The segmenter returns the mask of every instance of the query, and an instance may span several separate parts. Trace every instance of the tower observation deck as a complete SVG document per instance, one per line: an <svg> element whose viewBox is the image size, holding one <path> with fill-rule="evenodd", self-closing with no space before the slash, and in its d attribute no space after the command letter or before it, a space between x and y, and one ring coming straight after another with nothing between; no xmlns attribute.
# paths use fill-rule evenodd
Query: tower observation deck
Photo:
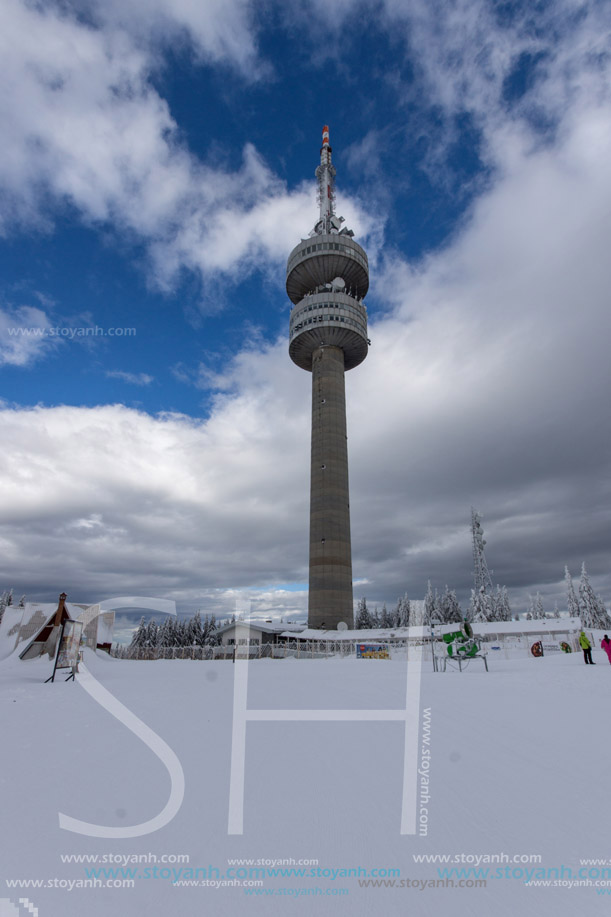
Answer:
<svg viewBox="0 0 611 917"><path fill-rule="evenodd" d="M298 366L312 373L312 409L309 586L308 626L335 630L342 621L351 627L353 619L353 600L344 372L362 363L368 353L367 312L363 301L369 286L368 260L364 249L354 240L352 231L342 227L344 219L335 215L334 169L328 129L325 125L316 176L318 180L319 218L309 237L296 245L288 257L286 288L292 304L289 333L289 355Z"/></svg>

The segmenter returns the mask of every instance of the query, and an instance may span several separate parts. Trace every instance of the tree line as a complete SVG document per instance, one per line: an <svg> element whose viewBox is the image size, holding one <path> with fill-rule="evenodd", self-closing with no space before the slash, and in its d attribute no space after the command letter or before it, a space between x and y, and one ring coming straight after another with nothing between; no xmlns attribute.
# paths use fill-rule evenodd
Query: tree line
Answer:
<svg viewBox="0 0 611 917"><path fill-rule="evenodd" d="M224 622L217 623L215 614L207 615L203 618L198 610L191 618L182 620L172 616L167 616L159 625L153 618L147 621L143 615L132 639L127 651L145 648L171 647L214 646L220 644L221 640L218 630Z"/></svg>
<svg viewBox="0 0 611 917"><path fill-rule="evenodd" d="M457 600L456 592L447 586L442 594L433 588L429 580L424 602L411 602L406 593L390 611L383 605L381 613L376 606L373 612L368 608L366 597L361 598L354 615L354 628L359 629L383 628L388 629L411 626L429 626L433 623L445 624L465 621L476 623L510 621L513 617L506 586L497 586L493 592L471 590L471 600L465 613ZM594 592L584 562L577 593L569 571L565 566L565 582L569 616L579 619L583 628L611 630L611 618L602 598ZM553 618L560 619L560 613L556 605L552 613L546 612L540 592L535 597L529 596L529 607L524 618L528 620ZM521 617L516 613L515 621Z"/></svg>

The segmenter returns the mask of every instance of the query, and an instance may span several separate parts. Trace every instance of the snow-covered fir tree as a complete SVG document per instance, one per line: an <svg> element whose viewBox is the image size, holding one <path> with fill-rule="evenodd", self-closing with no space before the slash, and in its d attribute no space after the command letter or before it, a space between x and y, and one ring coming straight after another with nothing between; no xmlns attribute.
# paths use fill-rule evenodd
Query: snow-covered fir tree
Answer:
<svg viewBox="0 0 611 917"><path fill-rule="evenodd" d="M581 612L578 598L575 592L571 575L567 566L565 566L565 580L567 591L567 604L569 617L580 618Z"/></svg>
<svg viewBox="0 0 611 917"><path fill-rule="evenodd" d="M450 589L446 583L444 594L441 597L437 611L437 615L443 623L457 623L463 621L463 615L455 591Z"/></svg>
<svg viewBox="0 0 611 917"><path fill-rule="evenodd" d="M10 607L13 603L13 590L11 589L4 592L0 595L0 623L1 621L6 607Z"/></svg>
<svg viewBox="0 0 611 917"><path fill-rule="evenodd" d="M146 645L147 627L144 616L140 620L138 627L134 633L130 645L130 649L135 649L144 647Z"/></svg>
<svg viewBox="0 0 611 917"><path fill-rule="evenodd" d="M173 646L173 618L166 616L159 627L158 638L158 646L166 648L165 647Z"/></svg>
<svg viewBox="0 0 611 917"><path fill-rule="evenodd" d="M495 596L495 620L500 621L511 621L512 617L512 613L508 593L507 587L497 585Z"/></svg>
<svg viewBox="0 0 611 917"><path fill-rule="evenodd" d="M483 623L494 620L494 601L493 596L488 594L482 587L479 590L471 589L471 599L469 608L466 619L475 623Z"/></svg>
<svg viewBox="0 0 611 917"><path fill-rule="evenodd" d="M203 645L203 630L200 611L197 611L193 617L189 621L187 626L190 645Z"/></svg>
<svg viewBox="0 0 611 917"><path fill-rule="evenodd" d="M611 626L611 619L601 598L595 594L590 582L584 562L582 566L580 585L579 588L581 619L583 627L597 629L608 630Z"/></svg>
<svg viewBox="0 0 611 917"><path fill-rule="evenodd" d="M538 620L543 619L546 617L541 597L539 592L537 592L535 597L529 594L529 620Z"/></svg>
<svg viewBox="0 0 611 917"><path fill-rule="evenodd" d="M403 597L399 599L395 611L395 620L396 622L394 626L399 627L408 627L410 624L410 601L406 592Z"/></svg>
<svg viewBox="0 0 611 917"><path fill-rule="evenodd" d="M388 629L393 627L393 619L390 613L388 612L386 604L384 603L380 617L380 627Z"/></svg>
<svg viewBox="0 0 611 917"><path fill-rule="evenodd" d="M373 626L371 616L367 606L366 598L364 597L359 600L356 614L355 623L355 627L357 630L364 629L368 629Z"/></svg>
<svg viewBox="0 0 611 917"><path fill-rule="evenodd" d="M428 627L437 617L437 601L438 597L433 592L430 579L427 585L427 590L424 601L424 610L422 624Z"/></svg>
<svg viewBox="0 0 611 917"><path fill-rule="evenodd" d="M217 625L215 615L213 614L210 616L206 615L203 624L202 641L203 645L209 645L207 646L218 645L220 642L220 637L217 632Z"/></svg>
<svg viewBox="0 0 611 917"><path fill-rule="evenodd" d="M148 623L146 627L146 646L153 648L157 646L159 628L157 622L152 618Z"/></svg>

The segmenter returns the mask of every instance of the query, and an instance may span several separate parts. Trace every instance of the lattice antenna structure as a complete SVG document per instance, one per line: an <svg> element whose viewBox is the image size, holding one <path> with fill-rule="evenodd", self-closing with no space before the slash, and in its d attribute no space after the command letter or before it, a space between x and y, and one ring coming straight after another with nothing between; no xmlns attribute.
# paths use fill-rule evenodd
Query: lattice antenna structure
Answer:
<svg viewBox="0 0 611 917"><path fill-rule="evenodd" d="M486 542L483 537L484 533L481 523L482 516L472 508L471 517L471 524L473 544L473 556L475 589L476 593L484 593L492 596L493 590L492 579L488 568L484 549Z"/></svg>

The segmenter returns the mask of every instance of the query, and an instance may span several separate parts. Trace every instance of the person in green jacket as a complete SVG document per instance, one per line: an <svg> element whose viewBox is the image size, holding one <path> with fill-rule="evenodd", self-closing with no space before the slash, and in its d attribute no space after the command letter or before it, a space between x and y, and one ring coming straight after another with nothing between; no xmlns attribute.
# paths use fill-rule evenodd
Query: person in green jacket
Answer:
<svg viewBox="0 0 611 917"><path fill-rule="evenodd" d="M591 652L591 645L583 629L580 633L579 642L583 650L585 663L588 664L595 664L592 659Z"/></svg>

